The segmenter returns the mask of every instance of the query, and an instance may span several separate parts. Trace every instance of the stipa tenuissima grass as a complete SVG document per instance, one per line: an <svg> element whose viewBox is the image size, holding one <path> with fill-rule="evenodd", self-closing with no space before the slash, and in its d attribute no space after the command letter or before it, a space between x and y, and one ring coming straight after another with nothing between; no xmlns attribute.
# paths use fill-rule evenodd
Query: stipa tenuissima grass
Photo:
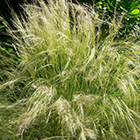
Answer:
<svg viewBox="0 0 140 140"><path fill-rule="evenodd" d="M18 94L17 99L27 98L28 100L25 107L26 111L15 122L19 126L18 132L22 137L24 139L73 139L71 140L77 139L81 140L92 139L117 140L124 139L139 139L140 133L139 126L140 112L139 105L140 97L137 91L137 81L139 80L140 68L140 58L138 54L140 47L139 43L132 42L130 38L126 40L115 40L118 30L121 26L121 20L116 24L114 19L112 23L100 20L93 9L88 9L82 6L69 3L63 0L53 1L49 0L47 5L42 0L38 0L39 3L30 5L29 4L23 5L25 13L20 20L14 12L13 14L14 20L13 22L17 30L11 29L5 21L5 24L9 30L10 35L15 39L14 47L21 59L17 67L12 69L13 70L7 81L2 83L0 87L3 91L8 93L12 98ZM109 27L109 35L103 38L102 39L100 26L105 22Z"/></svg>

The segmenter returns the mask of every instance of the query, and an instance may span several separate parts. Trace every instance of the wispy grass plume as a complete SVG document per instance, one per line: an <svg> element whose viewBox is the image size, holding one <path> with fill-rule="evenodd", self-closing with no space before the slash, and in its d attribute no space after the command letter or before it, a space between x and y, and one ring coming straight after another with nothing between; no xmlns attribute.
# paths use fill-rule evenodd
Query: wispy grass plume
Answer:
<svg viewBox="0 0 140 140"><path fill-rule="evenodd" d="M25 12L23 16L20 19L14 12L13 15L14 19L13 22L16 28L16 30L11 29L5 21L5 25L9 30L10 35L14 38L15 42L13 45L17 53L20 57L19 63L8 76L8 80L1 82L0 89L8 94L8 97L13 99L15 97L17 101L23 98L27 98L25 109L25 113L21 114L19 118L14 122L18 124L18 134L22 136L23 139L68 139L72 140L77 139L81 140L92 139L114 140L127 139L134 139L138 140L140 136L140 112L139 103L140 99L137 82L140 77L140 57L138 53L140 49L140 45L134 42L130 37L126 40L116 40L115 38L121 25L121 21L109 23L100 19L94 10L62 0L55 1L49 0L47 5L43 0L38 0L38 2L30 5L26 4L22 6ZM101 25L105 22L109 27L109 33L106 37L102 38Z"/></svg>

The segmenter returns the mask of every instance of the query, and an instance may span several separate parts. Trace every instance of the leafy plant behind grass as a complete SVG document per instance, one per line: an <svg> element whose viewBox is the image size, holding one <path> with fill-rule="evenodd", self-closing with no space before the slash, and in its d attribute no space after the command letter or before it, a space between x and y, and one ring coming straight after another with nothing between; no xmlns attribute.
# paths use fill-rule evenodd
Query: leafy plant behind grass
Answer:
<svg viewBox="0 0 140 140"><path fill-rule="evenodd" d="M130 0L118 0L120 1L114 0L96 0L94 6L98 9L99 15L100 16L104 19L110 21L114 16L120 17L123 12L124 16L124 17L122 21L123 26L120 27L120 30L116 37L117 38L126 38L130 35L139 36L140 30L139 32L140 24L140 1ZM102 28L106 34L108 32L108 27L105 23ZM105 37L107 35L105 34L104 34Z"/></svg>
<svg viewBox="0 0 140 140"><path fill-rule="evenodd" d="M138 139L140 135L139 128L139 97L137 94L137 84L135 80L139 78L140 70L139 68L140 64L138 52L140 48L139 44L132 42L131 37L126 40L113 41L117 33L122 19L117 23L109 23L109 35L102 41L101 36L102 32L100 27L105 22L98 18L94 10L88 10L84 7L60 0L55 2L51 1L50 0L48 6L41 0L37 3L39 4L26 5L22 6L26 13L26 19L22 17L21 21L13 12L14 22L17 30L13 31L5 21L5 25L9 30L10 35L16 40L14 46L21 58L21 62L11 74L8 80L0 85L1 91L8 93L8 97L13 99L15 97L17 101L23 98L27 98L28 100L26 104L26 112L21 115L15 122L19 126L18 133L24 139L41 139L45 138L56 139L126 139L130 137L133 139Z"/></svg>

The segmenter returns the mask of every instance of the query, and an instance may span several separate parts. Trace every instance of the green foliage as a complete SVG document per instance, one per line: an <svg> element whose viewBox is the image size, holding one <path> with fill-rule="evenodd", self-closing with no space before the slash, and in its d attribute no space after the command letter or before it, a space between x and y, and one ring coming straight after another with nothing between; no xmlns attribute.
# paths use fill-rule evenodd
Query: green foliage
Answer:
<svg viewBox="0 0 140 140"><path fill-rule="evenodd" d="M140 3L139 1L129 0L118 0L120 1L112 0L105 0L101 1L99 0L94 2L98 5L97 6L95 5L96 8L99 9L100 13L101 16L105 16L104 20L105 19L111 20L110 19L110 15L112 20L113 17L115 13L115 15L116 20L121 17L122 14L124 14L122 21L123 25L120 30L119 35L118 37L125 38L129 35L134 33L135 31L137 36L138 34L139 36L140 16Z"/></svg>
<svg viewBox="0 0 140 140"><path fill-rule="evenodd" d="M0 25L0 33L2 31L5 26L4 25Z"/></svg>
<svg viewBox="0 0 140 140"><path fill-rule="evenodd" d="M104 20L92 9L90 10L86 7L66 2L62 0L54 1L49 1L47 6L43 0L39 0L37 4L24 4L23 8L26 14L20 18L13 12L14 21L13 22L17 30L13 30L6 21L4 23L9 31L9 36L13 37L15 42L12 45L16 51L16 53L19 57L19 60L14 62L9 59L6 54L16 60L13 54L6 49L3 48L4 53L1 53L1 64L6 65L1 71L0 92L2 98L6 98L5 104L0 104L0 113L3 107L8 112L0 115L5 122L0 125L3 135L1 139L8 139L10 135L14 139L44 139L58 139L83 140L90 139L101 140L99 139L108 140L133 139L138 140L140 136L140 100L138 83L140 76L140 57L138 53L140 46L131 35L126 39L121 39L115 40L118 34L122 19L110 22ZM102 28L104 23L108 26L108 35L102 36L103 32ZM7 114L10 117L6 120ZM10 110L15 113L11 114ZM8 102L7 100L13 101Z"/></svg>

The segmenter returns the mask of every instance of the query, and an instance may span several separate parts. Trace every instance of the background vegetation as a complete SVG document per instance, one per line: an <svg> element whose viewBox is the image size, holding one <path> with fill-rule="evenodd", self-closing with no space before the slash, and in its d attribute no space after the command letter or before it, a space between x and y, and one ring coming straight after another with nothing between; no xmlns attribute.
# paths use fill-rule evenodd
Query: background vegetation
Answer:
<svg viewBox="0 0 140 140"><path fill-rule="evenodd" d="M90 139L105 140L124 140L126 139L139 140L140 136L140 79L140 56L139 27L139 3L135 1L129 1L130 7L126 6L126 0L117 2L115 1L95 1L96 5L91 6L86 4L75 4L61 0L55 1L50 0L47 4L42 0L29 4L22 5L23 13L19 16L11 8L12 24L1 18L3 25L0 26L2 31L5 25L4 34L10 38L3 44L1 40L0 61L0 139L5 140L14 140L22 139L26 140L43 139L41 140L55 139L86 140ZM127 20L128 17L130 22Z"/></svg>

